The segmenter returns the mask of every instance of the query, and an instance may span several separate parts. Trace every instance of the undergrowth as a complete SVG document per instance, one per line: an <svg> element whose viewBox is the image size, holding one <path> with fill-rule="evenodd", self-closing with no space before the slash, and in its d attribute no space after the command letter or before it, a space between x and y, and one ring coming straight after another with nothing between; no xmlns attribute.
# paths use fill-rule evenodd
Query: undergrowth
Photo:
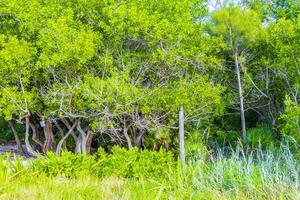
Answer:
<svg viewBox="0 0 300 200"><path fill-rule="evenodd" d="M0 157L0 199L300 199L300 162L295 153L290 150L290 146L282 144L278 151L259 150L245 151L241 148L231 149L229 154L225 155L221 149L214 153L209 153L204 157L200 157L184 166L175 161L170 153L162 150L158 152L134 149L130 151L115 146L110 154L105 153L103 149L99 149L98 153L92 156L88 155L78 155L67 152L58 157L51 153L45 157L41 157L35 160L29 160L25 163L18 158L13 162L8 157Z"/></svg>

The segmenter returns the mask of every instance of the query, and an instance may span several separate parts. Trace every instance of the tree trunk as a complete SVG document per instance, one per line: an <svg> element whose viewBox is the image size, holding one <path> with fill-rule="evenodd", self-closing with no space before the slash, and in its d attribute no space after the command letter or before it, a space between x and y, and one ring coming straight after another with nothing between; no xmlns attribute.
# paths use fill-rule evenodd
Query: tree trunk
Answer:
<svg viewBox="0 0 300 200"><path fill-rule="evenodd" d="M82 152L82 147L81 149L82 145L82 137L79 135L77 138L76 143L75 152L79 154L83 153Z"/></svg>
<svg viewBox="0 0 300 200"><path fill-rule="evenodd" d="M126 127L126 121L124 117L124 120L123 133L126 139L129 151L131 148L132 150L132 145L131 140L128 134L128 127Z"/></svg>
<svg viewBox="0 0 300 200"><path fill-rule="evenodd" d="M80 153L84 153L88 152L86 150L87 138L86 133L82 129L80 125L81 123L81 122L80 120L77 124L77 130L78 130L80 134L77 139L78 143L77 147L79 152Z"/></svg>
<svg viewBox="0 0 300 200"><path fill-rule="evenodd" d="M8 123L10 126L15 138L16 143L18 148L18 152L22 155L24 152L22 147L21 142L20 140L17 132L11 119L10 121L9 119Z"/></svg>
<svg viewBox="0 0 300 200"><path fill-rule="evenodd" d="M55 141L52 129L52 122L50 120L46 120L44 129L45 141L43 148L43 152L46 153L46 152L51 150L54 151L55 149Z"/></svg>
<svg viewBox="0 0 300 200"><path fill-rule="evenodd" d="M61 118L61 120L68 129L69 131L71 129L71 125L69 123L67 119L63 118ZM71 134L75 142L77 141L77 137L74 132L73 130L70 134Z"/></svg>
<svg viewBox="0 0 300 200"><path fill-rule="evenodd" d="M86 143L86 149L87 153L90 153L91 151L91 147L94 134L92 131L88 131Z"/></svg>
<svg viewBox="0 0 300 200"><path fill-rule="evenodd" d="M185 164L185 157L184 140L184 115L183 106L180 107L179 118L179 136L180 142L179 140L180 144L180 158L181 164Z"/></svg>
<svg viewBox="0 0 300 200"><path fill-rule="evenodd" d="M247 140L246 126L245 119L244 102L244 100L242 86L240 72L240 67L238 59L238 54L236 50L234 52L235 67L235 69L237 77L238 90L239 94L240 104L240 115L241 121L242 133L242 137L245 143Z"/></svg>
<svg viewBox="0 0 300 200"><path fill-rule="evenodd" d="M145 132L145 130L141 129L143 130L139 130L139 132L135 140L135 146L139 148L142 146L142 142L143 136Z"/></svg>
<svg viewBox="0 0 300 200"><path fill-rule="evenodd" d="M26 116L25 119L25 124L26 128L25 135L25 141L26 149L29 155L36 157L38 156L37 151L36 153L30 144L29 138L29 134L30 127L29 122L30 124L29 119L29 116Z"/></svg>
<svg viewBox="0 0 300 200"><path fill-rule="evenodd" d="M44 145L42 141L40 141L39 136L39 135L35 126L29 121L29 125L31 129L33 134L32 136L32 140L40 146L41 148L42 149Z"/></svg>
<svg viewBox="0 0 300 200"><path fill-rule="evenodd" d="M70 126L70 128L68 132L59 142L56 149L56 154L59 155L60 155L62 146L65 141L74 130L76 128L78 121L77 119L71 128Z"/></svg>
<svg viewBox="0 0 300 200"><path fill-rule="evenodd" d="M64 136L64 132L60 125L59 124L56 120L52 121L54 122L54 124L57 128L61 136L62 139ZM62 145L63 148L66 148L66 142L64 141Z"/></svg>

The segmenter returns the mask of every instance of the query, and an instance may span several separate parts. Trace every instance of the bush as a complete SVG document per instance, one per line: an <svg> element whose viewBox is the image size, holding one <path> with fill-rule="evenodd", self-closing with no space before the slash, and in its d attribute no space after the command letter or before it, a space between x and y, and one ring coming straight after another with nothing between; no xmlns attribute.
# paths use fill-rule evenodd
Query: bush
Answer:
<svg viewBox="0 0 300 200"><path fill-rule="evenodd" d="M98 174L102 176L112 176L114 175L120 177L133 177L132 166L137 160L138 152L138 148L134 148L131 150L127 150L127 149L114 146L111 151L111 154L107 155L101 147L98 151L99 161L97 164L98 168Z"/></svg>
<svg viewBox="0 0 300 200"><path fill-rule="evenodd" d="M172 153L166 151L161 149L161 150L157 152L153 151L145 150L139 152L138 157L136 162L132 163L132 166L133 176L138 178L139 177L143 177L160 178L164 179L168 177L169 174L173 171L174 165L174 161Z"/></svg>
<svg viewBox="0 0 300 200"><path fill-rule="evenodd" d="M171 173L174 163L173 157L172 153L166 151L161 149L160 151L139 150L136 148L129 150L122 148L118 146L113 146L111 154L106 154L104 150L100 148L98 151L98 174L104 176L108 176L115 175L119 177L132 178L167 178L168 174Z"/></svg>
<svg viewBox="0 0 300 200"><path fill-rule="evenodd" d="M36 172L40 172L44 173L49 176L53 176L62 175L64 176L73 178L83 174L87 174L95 172L97 163L94 156L92 156L84 154L78 155L80 154L74 154L70 152L62 152L61 156L57 156L55 153L51 152L47 152L46 157L40 157L33 161L33 162L30 166L30 171Z"/></svg>
<svg viewBox="0 0 300 200"><path fill-rule="evenodd" d="M164 150L157 151L139 150L136 148L129 150L116 146L115 145L112 149L110 154L108 154L101 148L98 149L98 153L94 156L84 154L80 155L67 152L63 152L60 157L50 151L45 158L41 157L33 161L30 170L45 173L46 175L53 176L62 175L68 177L76 177L83 174L88 174L92 175L97 174L98 176L105 177L115 176L125 178L158 178L160 179L167 178L172 171L174 165L173 154Z"/></svg>
<svg viewBox="0 0 300 200"><path fill-rule="evenodd" d="M277 142L274 136L272 131L269 127L265 126L262 126L254 128L248 130L247 135L247 140L253 149L254 148L265 148L269 149L274 147L275 146Z"/></svg>

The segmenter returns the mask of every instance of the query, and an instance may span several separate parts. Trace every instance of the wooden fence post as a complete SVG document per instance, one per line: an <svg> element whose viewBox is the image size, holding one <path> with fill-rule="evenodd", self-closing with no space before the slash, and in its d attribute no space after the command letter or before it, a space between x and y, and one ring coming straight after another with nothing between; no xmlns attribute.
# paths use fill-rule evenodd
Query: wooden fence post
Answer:
<svg viewBox="0 0 300 200"><path fill-rule="evenodd" d="M179 134L180 150L180 158L181 164L185 165L185 158L184 141L184 115L183 106L180 107L179 116Z"/></svg>

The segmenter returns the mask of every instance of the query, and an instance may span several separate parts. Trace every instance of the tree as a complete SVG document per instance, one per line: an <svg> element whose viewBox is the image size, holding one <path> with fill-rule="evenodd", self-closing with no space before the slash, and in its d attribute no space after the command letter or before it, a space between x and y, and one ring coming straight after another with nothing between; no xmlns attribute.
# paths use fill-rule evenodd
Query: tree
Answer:
<svg viewBox="0 0 300 200"><path fill-rule="evenodd" d="M300 18L298 17L293 19L288 19L282 18L277 21L270 23L268 27L262 49L265 51L265 56L262 62L265 66L268 66L273 73L272 74L274 80L272 84L273 87L272 92L274 97L273 101L277 104L272 107L277 110L274 113L274 119L281 119L281 123L277 124L277 128L285 135L290 135L297 139L300 133L299 124L299 91L300 63L298 58L297 58L300 53L299 38L300 38L299 31L299 26Z"/></svg>
<svg viewBox="0 0 300 200"><path fill-rule="evenodd" d="M105 137L109 137L111 142L122 145L142 147L146 137L150 141L152 130L160 130L162 126L170 136L174 131L179 105L184 105L189 118L194 122L204 118L209 121L222 112L222 97L223 87L216 84L207 77L220 63L212 52L219 51L218 46L219 39L205 34L202 26L198 24L195 5L203 3L196 1L165 1L153 2L137 0L131 1L58 1L54 2L42 0L22 1L13 0L3 2L0 9L2 26L0 40L0 75L5 76L0 82L1 89L0 100L0 113L8 120L15 120L25 125L27 150L33 155L55 150L59 155L63 148L80 153L88 152L91 146L92 139L97 133ZM216 48L208 48L208 44L216 44Z"/></svg>
<svg viewBox="0 0 300 200"><path fill-rule="evenodd" d="M245 117L244 98L242 80L241 74L245 69L245 64L247 64L246 56L245 54L249 48L252 42L255 40L261 26L260 18L258 14L251 10L243 10L239 7L231 6L223 9L212 14L212 24L210 29L213 34L219 36L223 38L226 45L224 48L229 53L229 57L233 60L235 71L236 76L237 88L239 95L239 106L241 122L243 140L246 141L246 122Z"/></svg>

